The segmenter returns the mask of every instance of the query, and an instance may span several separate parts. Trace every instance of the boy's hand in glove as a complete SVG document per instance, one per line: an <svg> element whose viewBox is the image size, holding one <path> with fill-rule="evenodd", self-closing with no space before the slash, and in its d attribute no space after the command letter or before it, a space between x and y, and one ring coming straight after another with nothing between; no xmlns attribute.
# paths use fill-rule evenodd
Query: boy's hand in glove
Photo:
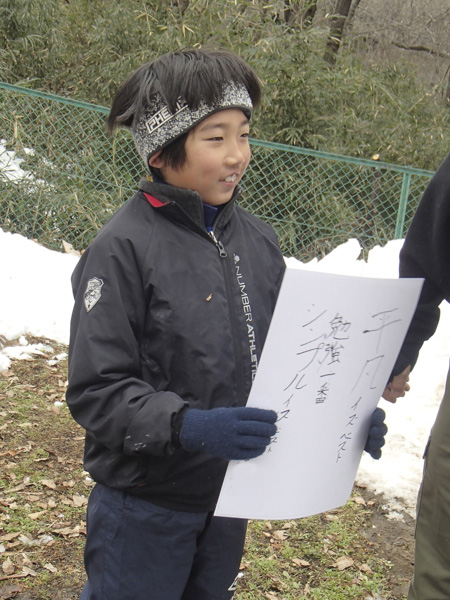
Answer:
<svg viewBox="0 0 450 600"><path fill-rule="evenodd" d="M277 431L275 424L277 417L277 413L273 411L251 407L223 407L207 410L191 409L187 410L182 422L180 434L180 443L186 450L202 452L229 460L244 460L254 458L262 454Z"/></svg>
<svg viewBox="0 0 450 600"><path fill-rule="evenodd" d="M381 450L385 443L384 437L388 430L384 422L385 416L386 416L384 410L380 408L376 408L371 417L369 434L364 449L367 452L375 459L379 459L382 453Z"/></svg>

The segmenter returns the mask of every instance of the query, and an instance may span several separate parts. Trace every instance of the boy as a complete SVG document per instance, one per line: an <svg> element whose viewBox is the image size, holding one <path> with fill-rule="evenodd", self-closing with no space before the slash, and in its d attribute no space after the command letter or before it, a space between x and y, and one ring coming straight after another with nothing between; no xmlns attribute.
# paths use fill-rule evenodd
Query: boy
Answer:
<svg viewBox="0 0 450 600"><path fill-rule="evenodd" d="M250 160L248 136L252 109L260 100L260 85L252 69L241 58L223 51L194 50L171 53L139 68L121 87L113 101L108 121L109 130L121 125L130 128L140 155L154 177L141 180L137 194L111 218L84 254L73 275L75 303L71 326L68 404L75 419L86 429L85 467L97 483L89 498L85 559L88 581L81 596L82 600L225 600L233 597L245 537L246 521L212 516L229 459L250 459L263 453L276 431L276 412L245 407L284 272L284 262L273 229L236 205L242 189L238 185Z"/></svg>
<svg viewBox="0 0 450 600"><path fill-rule="evenodd" d="M229 459L251 459L263 453L276 431L276 412L245 406L272 315L284 271L284 262L273 229L236 205L242 189L238 185L250 160L248 136L252 109L261 99L257 75L241 58L223 51L194 50L171 53L139 68L118 90L107 122L110 130L120 125L131 129L139 154L154 177L141 180L137 194L111 218L82 257L73 275L75 302L71 330L67 402L75 419L86 429L85 467L96 482L88 503L85 561L88 579L81 600L228 600L233 597L245 537L246 521L212 516ZM379 436L366 447L379 454L383 439ZM380 433L378 417L373 432Z"/></svg>

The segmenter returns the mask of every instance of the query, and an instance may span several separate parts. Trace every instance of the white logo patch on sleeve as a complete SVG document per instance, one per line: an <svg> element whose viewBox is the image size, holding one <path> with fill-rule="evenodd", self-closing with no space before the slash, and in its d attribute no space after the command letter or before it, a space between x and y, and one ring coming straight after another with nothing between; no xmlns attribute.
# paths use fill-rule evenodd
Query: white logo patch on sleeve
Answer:
<svg viewBox="0 0 450 600"><path fill-rule="evenodd" d="M84 295L84 301L85 307L87 312L90 312L100 299L101 297L101 289L104 284L103 280L96 277L89 280Z"/></svg>

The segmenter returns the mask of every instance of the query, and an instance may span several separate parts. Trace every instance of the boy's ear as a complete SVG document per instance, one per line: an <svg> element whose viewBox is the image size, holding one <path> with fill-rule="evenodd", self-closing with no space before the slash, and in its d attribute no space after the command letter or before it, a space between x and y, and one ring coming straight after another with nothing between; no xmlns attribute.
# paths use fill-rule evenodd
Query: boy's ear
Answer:
<svg viewBox="0 0 450 600"><path fill-rule="evenodd" d="M164 167L165 163L164 159L160 156L162 151L160 150L150 157L148 161L150 167L153 167L158 169Z"/></svg>

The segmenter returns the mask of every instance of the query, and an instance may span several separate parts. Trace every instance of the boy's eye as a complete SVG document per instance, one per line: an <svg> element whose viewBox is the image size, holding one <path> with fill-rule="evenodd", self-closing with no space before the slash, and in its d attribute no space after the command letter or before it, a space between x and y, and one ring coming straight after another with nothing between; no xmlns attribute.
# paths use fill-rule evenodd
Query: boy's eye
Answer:
<svg viewBox="0 0 450 600"><path fill-rule="evenodd" d="M220 136L216 136L208 139L210 140L208 141L221 141L223 138Z"/></svg>

